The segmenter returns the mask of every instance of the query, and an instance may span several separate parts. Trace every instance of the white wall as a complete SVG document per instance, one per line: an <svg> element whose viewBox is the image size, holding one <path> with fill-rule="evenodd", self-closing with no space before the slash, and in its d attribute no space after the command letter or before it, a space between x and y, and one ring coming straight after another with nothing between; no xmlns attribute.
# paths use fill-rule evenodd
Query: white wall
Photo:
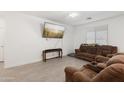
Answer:
<svg viewBox="0 0 124 93"><path fill-rule="evenodd" d="M2 61L3 63L4 59L4 41L5 37L4 39L5 31L5 22L4 18L1 17L0 20L0 63Z"/></svg>
<svg viewBox="0 0 124 93"><path fill-rule="evenodd" d="M109 45L113 45L118 46L120 52L124 52L124 15L120 15L122 16L114 17L109 19L98 21L83 25L77 26L76 28L75 35L76 33L74 48L79 48L79 47L81 43L85 43L86 41L86 30L87 32L90 28L94 27L108 24L108 43Z"/></svg>
<svg viewBox="0 0 124 93"><path fill-rule="evenodd" d="M45 38L42 38L42 33L41 33L43 29L43 25L44 21L49 21L47 20L42 19L32 16L25 15L19 14L8 14L10 15L6 15L6 27L7 31L6 35L5 52L5 67L10 67L17 66L30 63L36 62L42 60L42 55L41 57L42 51L42 50L52 48L62 47L63 49L64 55L65 55L72 52L73 50L73 31L72 33L73 28L70 26L65 25L66 30L65 33L64 37L62 40L58 39L50 39L46 40Z"/></svg>
<svg viewBox="0 0 124 93"><path fill-rule="evenodd" d="M5 67L10 67L17 66L30 63L36 62L42 60L42 55L41 57L42 51L42 50L51 48L55 48L62 47L63 49L64 55L68 54L69 53L74 52L74 49L79 47L81 43L85 43L86 39L86 31L90 30L93 27L104 25L108 24L108 39L109 39L108 43L111 45L113 45L118 46L119 50L119 51L124 52L124 41L123 43L124 37L124 25L123 27L124 21L124 16L119 16L115 18L110 18L110 19L93 22L85 25L81 25L76 27L77 28L67 25L63 25L66 27L66 31L65 32L64 37L62 40L58 39L48 39L42 38L42 34L41 34L43 27L44 20L45 21L50 21L48 20L42 19L37 17L19 14L7 14L5 15L6 29L6 35L5 50L4 48L5 54L4 52ZM49 56L54 56L54 54L53 54Z"/></svg>

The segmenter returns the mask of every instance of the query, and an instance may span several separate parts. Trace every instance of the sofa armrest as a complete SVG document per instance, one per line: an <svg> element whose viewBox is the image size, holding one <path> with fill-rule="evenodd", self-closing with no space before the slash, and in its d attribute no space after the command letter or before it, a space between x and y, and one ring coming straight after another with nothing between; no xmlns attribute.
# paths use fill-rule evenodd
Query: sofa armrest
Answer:
<svg viewBox="0 0 124 93"><path fill-rule="evenodd" d="M104 63L108 61L109 59L109 57L106 57L98 55L98 56L95 57L95 61L98 63Z"/></svg>
<svg viewBox="0 0 124 93"><path fill-rule="evenodd" d="M98 62L97 67L103 69L107 67L106 63L99 63Z"/></svg>
<svg viewBox="0 0 124 93"><path fill-rule="evenodd" d="M76 72L74 73L72 79L73 77L73 82L90 82L91 79L83 73L81 72Z"/></svg>
<svg viewBox="0 0 124 93"><path fill-rule="evenodd" d="M65 72L68 73L72 74L80 70L81 69L78 69L74 67L69 66L65 68Z"/></svg>
<svg viewBox="0 0 124 93"><path fill-rule="evenodd" d="M107 57L111 58L112 57L117 54L107 54Z"/></svg>
<svg viewBox="0 0 124 93"><path fill-rule="evenodd" d="M79 51L80 53L80 49L75 49L75 50L76 55Z"/></svg>
<svg viewBox="0 0 124 93"><path fill-rule="evenodd" d="M97 62L96 61L92 61L91 64L93 65L97 65Z"/></svg>
<svg viewBox="0 0 124 93"><path fill-rule="evenodd" d="M68 82L72 82L72 77L74 73L79 71L80 70L74 67L66 67L64 71L65 71L65 81Z"/></svg>
<svg viewBox="0 0 124 93"><path fill-rule="evenodd" d="M84 65L84 67L89 69L97 73L98 73L103 69L97 66L98 65L86 64L88 65Z"/></svg>
<svg viewBox="0 0 124 93"><path fill-rule="evenodd" d="M106 56L110 58L116 55L124 55L124 53L117 53L113 54L109 54Z"/></svg>

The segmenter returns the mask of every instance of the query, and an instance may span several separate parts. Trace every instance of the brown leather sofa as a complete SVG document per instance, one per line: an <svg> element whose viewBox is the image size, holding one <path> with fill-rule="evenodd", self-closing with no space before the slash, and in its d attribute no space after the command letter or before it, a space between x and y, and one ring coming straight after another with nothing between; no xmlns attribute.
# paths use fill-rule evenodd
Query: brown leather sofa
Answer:
<svg viewBox="0 0 124 93"><path fill-rule="evenodd" d="M90 45L86 44L81 44L79 49L75 49L75 56L78 58L86 60L92 62L90 61L94 61L96 56L101 55L106 57L108 54L113 54L117 53L117 47L116 46L104 45L95 45L97 44L92 45L88 44Z"/></svg>
<svg viewBox="0 0 124 93"><path fill-rule="evenodd" d="M67 82L124 82L124 55L117 55L109 59L106 63L105 68L102 68L101 70L101 66L97 64L96 66L92 65L86 65L79 69L77 69L73 67L66 67L65 70L65 77Z"/></svg>
<svg viewBox="0 0 124 93"><path fill-rule="evenodd" d="M114 54L108 54L107 57L99 55L95 57L95 61L92 61L91 64L95 65L99 63L105 63L111 58L118 55L124 55L124 53L116 53Z"/></svg>

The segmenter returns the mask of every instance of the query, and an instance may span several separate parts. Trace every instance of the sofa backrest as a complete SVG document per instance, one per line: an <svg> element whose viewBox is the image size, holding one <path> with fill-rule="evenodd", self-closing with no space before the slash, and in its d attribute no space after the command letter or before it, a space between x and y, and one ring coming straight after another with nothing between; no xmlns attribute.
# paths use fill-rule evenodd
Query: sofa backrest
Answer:
<svg viewBox="0 0 124 93"><path fill-rule="evenodd" d="M96 54L97 49L96 46L87 46L87 53Z"/></svg>
<svg viewBox="0 0 124 93"><path fill-rule="evenodd" d="M115 46L105 45L100 46L101 48L101 52L102 54L100 55L107 56L107 54L112 54L117 53L117 47Z"/></svg>
<svg viewBox="0 0 124 93"><path fill-rule="evenodd" d="M95 44L81 44L80 49L81 52L91 53L92 54L96 54L97 49Z"/></svg>
<svg viewBox="0 0 124 93"><path fill-rule="evenodd" d="M124 82L124 64L118 63L117 64L113 64L107 67L95 76L91 81L94 82Z"/></svg>
<svg viewBox="0 0 124 93"><path fill-rule="evenodd" d="M117 53L117 47L116 46L104 45L90 44L81 44L80 49L81 52L84 52L94 54L100 55L107 56L107 54L112 54Z"/></svg>

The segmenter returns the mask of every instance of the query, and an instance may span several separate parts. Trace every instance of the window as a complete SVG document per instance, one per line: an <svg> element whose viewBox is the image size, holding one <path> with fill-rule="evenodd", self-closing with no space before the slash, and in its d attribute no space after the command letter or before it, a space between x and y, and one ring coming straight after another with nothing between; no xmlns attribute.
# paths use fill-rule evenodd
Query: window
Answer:
<svg viewBox="0 0 124 93"><path fill-rule="evenodd" d="M87 34L87 43L90 44L95 43L95 31L88 31Z"/></svg>
<svg viewBox="0 0 124 93"><path fill-rule="evenodd" d="M108 43L108 26L107 25L103 25L105 26L93 27L95 28L91 30L93 31L87 31L87 41L85 41L89 44L94 43L102 45L107 45Z"/></svg>

